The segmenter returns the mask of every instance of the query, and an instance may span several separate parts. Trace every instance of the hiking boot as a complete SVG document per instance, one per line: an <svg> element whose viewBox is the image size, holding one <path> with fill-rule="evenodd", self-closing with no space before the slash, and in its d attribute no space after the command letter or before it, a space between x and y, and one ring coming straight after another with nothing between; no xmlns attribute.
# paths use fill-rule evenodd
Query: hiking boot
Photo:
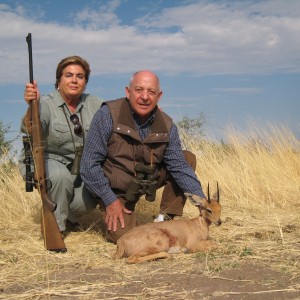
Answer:
<svg viewBox="0 0 300 300"><path fill-rule="evenodd" d="M83 231L83 230L82 226L78 223L76 222L74 223L68 220L66 222L66 231L69 232L78 232Z"/></svg>
<svg viewBox="0 0 300 300"><path fill-rule="evenodd" d="M61 236L63 240L69 235L70 235L70 231L61 231Z"/></svg>

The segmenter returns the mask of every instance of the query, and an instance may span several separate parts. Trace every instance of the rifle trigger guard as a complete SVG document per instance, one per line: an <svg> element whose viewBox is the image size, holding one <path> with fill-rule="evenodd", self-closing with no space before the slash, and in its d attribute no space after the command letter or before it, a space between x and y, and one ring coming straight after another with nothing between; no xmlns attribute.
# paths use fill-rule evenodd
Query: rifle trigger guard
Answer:
<svg viewBox="0 0 300 300"><path fill-rule="evenodd" d="M46 182L46 189L47 191L51 189L52 187L52 183L50 179L46 179L45 184Z"/></svg>

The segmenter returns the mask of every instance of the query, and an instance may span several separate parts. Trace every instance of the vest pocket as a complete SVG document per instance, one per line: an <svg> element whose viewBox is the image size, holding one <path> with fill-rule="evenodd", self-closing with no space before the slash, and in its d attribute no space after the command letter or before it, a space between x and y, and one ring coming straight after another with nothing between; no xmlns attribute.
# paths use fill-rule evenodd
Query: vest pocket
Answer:
<svg viewBox="0 0 300 300"><path fill-rule="evenodd" d="M103 167L105 176L109 179L110 185L113 190L116 190L121 191L124 193L126 192L133 177L129 174L123 170L106 162Z"/></svg>

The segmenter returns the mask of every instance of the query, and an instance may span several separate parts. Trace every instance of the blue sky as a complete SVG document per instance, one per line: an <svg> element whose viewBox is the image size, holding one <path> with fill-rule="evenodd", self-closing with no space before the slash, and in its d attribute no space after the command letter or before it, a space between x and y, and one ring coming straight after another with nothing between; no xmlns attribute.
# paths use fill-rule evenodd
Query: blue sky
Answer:
<svg viewBox="0 0 300 300"><path fill-rule="evenodd" d="M0 1L0 101L1 105L0 120L5 124L10 124L13 131L18 131L20 120L27 107L23 99L24 86L28 79L28 52L25 37L32 32L33 50L34 78L38 81L41 93L46 94L53 90L57 63L64 57L75 54L86 58L91 65L92 72L87 91L107 100L124 96L124 89L132 73L141 69L151 69L159 75L164 94L159 105L177 122L184 116L195 118L202 112L206 115L207 121L206 127L208 134L223 137L229 125L239 130L247 130L255 124L262 126L270 123L274 125L286 125L300 137L300 38L300 1L296 0L209 1L177 0L146 1L140 0L93 0L89 1L69 0L34 0L20 1Z"/></svg>

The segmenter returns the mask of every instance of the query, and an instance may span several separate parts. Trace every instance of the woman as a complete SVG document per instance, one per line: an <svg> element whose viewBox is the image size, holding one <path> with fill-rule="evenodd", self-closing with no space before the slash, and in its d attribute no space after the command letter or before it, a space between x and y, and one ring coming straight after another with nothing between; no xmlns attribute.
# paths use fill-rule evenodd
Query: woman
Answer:
<svg viewBox="0 0 300 300"><path fill-rule="evenodd" d="M40 97L40 93L36 81L32 84L28 82L25 87L24 98L28 104L33 100L40 100L40 118L42 126L46 171L50 184L48 193L53 202L57 203L57 207L54 213L61 232L64 233L70 227L74 228L77 224L77 217L94 208L97 204L94 198L91 197L81 180L79 173L79 165L73 165L74 159L80 163L81 154L89 126L94 115L101 105L100 99L84 92L90 76L90 67L87 61L78 56L70 56L61 60L57 66L56 73L55 91L48 95ZM21 173L25 179L24 151L22 151L22 159L20 162ZM26 133L26 129L23 117L21 131Z"/></svg>

